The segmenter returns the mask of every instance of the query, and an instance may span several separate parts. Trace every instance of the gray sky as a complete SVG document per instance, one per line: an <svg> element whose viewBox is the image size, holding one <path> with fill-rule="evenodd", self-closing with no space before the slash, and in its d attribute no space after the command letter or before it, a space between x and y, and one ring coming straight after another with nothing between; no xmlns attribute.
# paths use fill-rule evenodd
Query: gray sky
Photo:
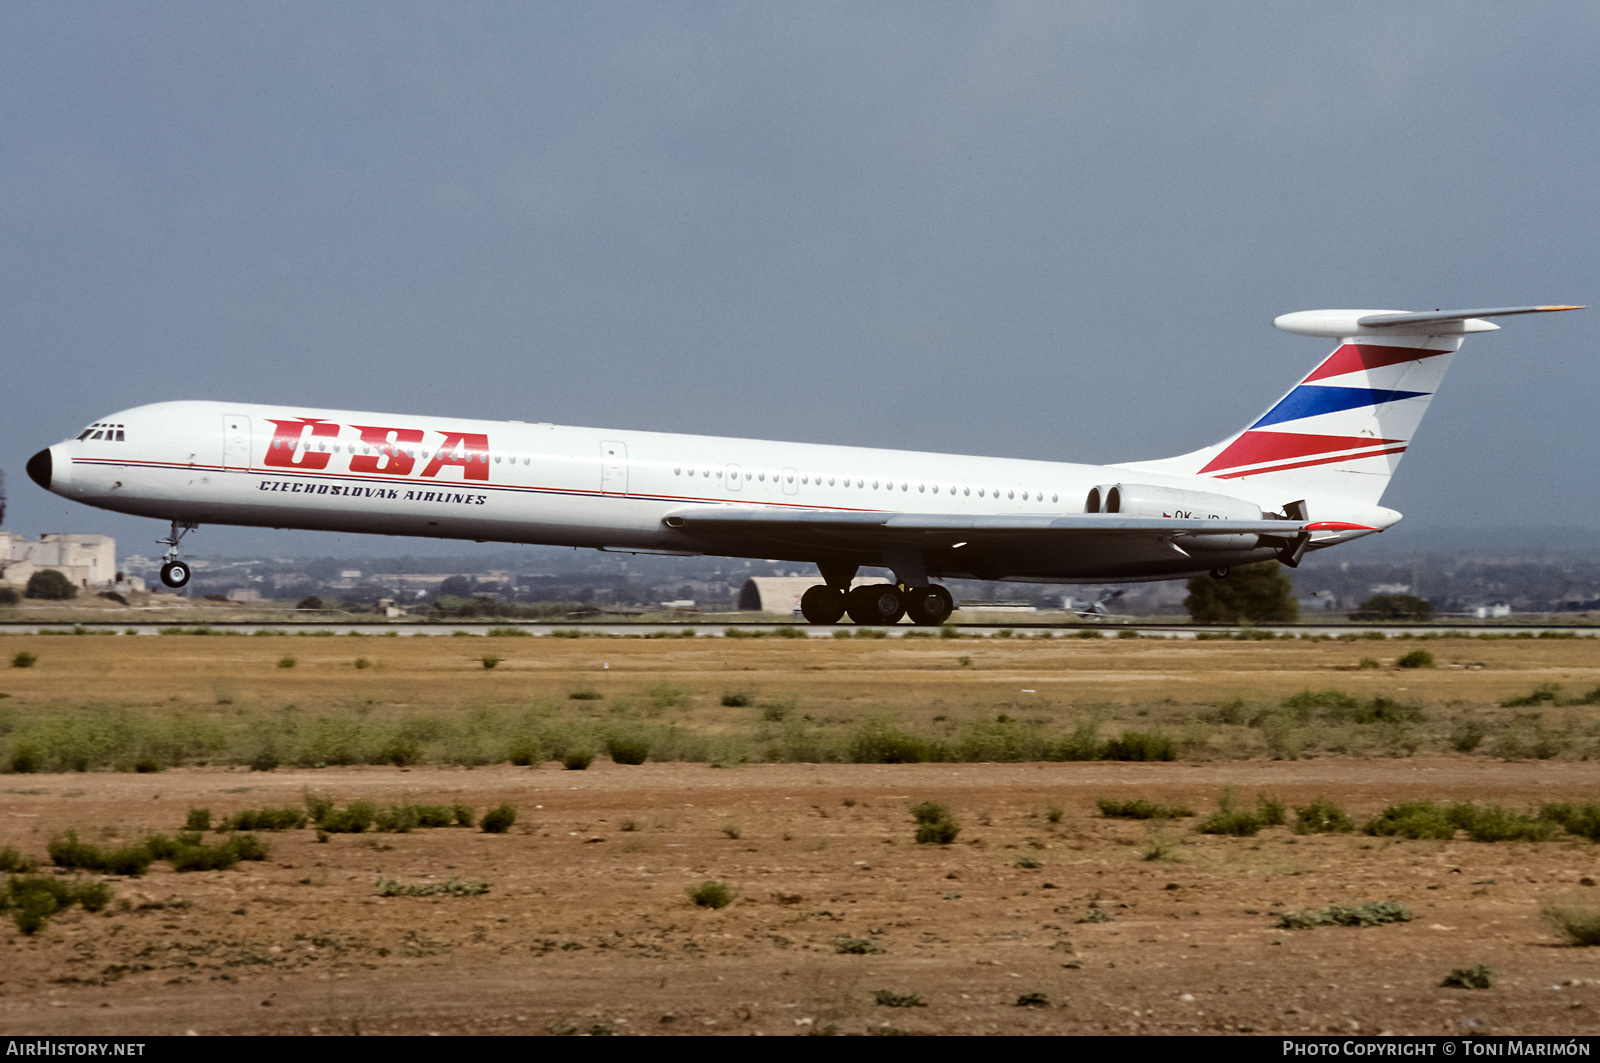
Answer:
<svg viewBox="0 0 1600 1063"><path fill-rule="evenodd" d="M1271 329L1275 314L1322 307L1424 308L1596 301L1600 138L1595 135L1600 8L1591 3L1262 3L828 4L7 4L0 8L0 346L4 357L0 455L10 489L9 531L109 531L135 552L161 529L56 499L25 480L25 458L112 410L176 397L527 420L1096 462L1167 456L1217 441L1263 409L1331 346ZM1600 525L1595 456L1598 310L1509 323L1502 333L1470 339L1384 500L1418 525ZM425 552L426 542L209 528L190 541L198 553Z"/></svg>

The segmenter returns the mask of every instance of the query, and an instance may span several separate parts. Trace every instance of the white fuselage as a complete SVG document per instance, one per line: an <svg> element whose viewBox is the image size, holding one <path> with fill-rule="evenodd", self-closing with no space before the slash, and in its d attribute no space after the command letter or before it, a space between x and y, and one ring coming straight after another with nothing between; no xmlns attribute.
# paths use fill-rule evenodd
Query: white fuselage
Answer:
<svg viewBox="0 0 1600 1063"><path fill-rule="evenodd" d="M106 417L83 437L50 447L52 492L98 507L166 520L597 548L620 551L779 557L770 544L711 543L663 523L664 516L698 506L993 516L1078 514L1091 488L1131 478L1125 469L1077 464L563 426L181 400L139 407ZM1057 558L994 575L1004 578L1074 581L1173 578L1195 570L1176 561L1135 572L1124 566L1077 565ZM1217 493L1218 480L1140 472L1138 482ZM1360 506L1361 512L1318 514L1383 527L1399 515ZM1253 498L1248 482L1233 481L1221 490L1271 511L1289 500ZM1231 560L1234 564L1273 556L1256 549ZM802 549L786 560L818 560Z"/></svg>

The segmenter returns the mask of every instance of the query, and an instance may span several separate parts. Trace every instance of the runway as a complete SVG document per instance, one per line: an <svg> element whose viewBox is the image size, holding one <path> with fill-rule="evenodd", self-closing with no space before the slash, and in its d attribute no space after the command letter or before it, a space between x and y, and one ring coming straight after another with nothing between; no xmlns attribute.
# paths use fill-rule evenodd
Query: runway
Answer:
<svg viewBox="0 0 1600 1063"><path fill-rule="evenodd" d="M1273 624L1257 626L1120 623L998 622L948 625L938 629L905 624L883 627L744 621L551 622L483 621L449 623L309 620L289 622L228 621L197 623L56 622L24 621L0 623L0 634L97 634L158 635L164 632L205 630L218 634L246 635L261 632L308 635L409 636L489 635L514 629L530 637L601 638L717 638L766 637L847 638L868 630L892 638L1085 638L1097 632L1104 638L1152 638L1193 639L1238 637L1442 637L1600 637L1600 626L1559 624L1478 626L1438 624L1384 625L1330 624Z"/></svg>

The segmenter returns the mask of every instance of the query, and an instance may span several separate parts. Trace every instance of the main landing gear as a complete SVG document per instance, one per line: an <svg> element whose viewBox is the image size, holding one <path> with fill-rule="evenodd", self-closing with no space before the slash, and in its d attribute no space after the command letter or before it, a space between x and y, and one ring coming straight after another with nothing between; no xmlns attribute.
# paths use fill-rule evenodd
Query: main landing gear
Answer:
<svg viewBox="0 0 1600 1063"><path fill-rule="evenodd" d="M191 569L186 563L178 560L179 543L186 534L199 528L197 524L172 520L169 537L158 542L169 547L165 553L165 561L160 570L160 578L165 585L174 589L183 588L191 579Z"/></svg>
<svg viewBox="0 0 1600 1063"><path fill-rule="evenodd" d="M936 626L946 621L953 611L953 600L946 588L932 585L914 588L884 583L859 586L847 592L835 586L820 585L809 588L801 598L801 613L812 624L835 624L846 614L858 625L893 625L907 615L917 625Z"/></svg>

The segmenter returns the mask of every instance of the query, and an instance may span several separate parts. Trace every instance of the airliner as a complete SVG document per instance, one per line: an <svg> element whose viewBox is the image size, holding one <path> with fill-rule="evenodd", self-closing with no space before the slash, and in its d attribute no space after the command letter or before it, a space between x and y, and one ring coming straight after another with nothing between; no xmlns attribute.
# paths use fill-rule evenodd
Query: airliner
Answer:
<svg viewBox="0 0 1600 1063"><path fill-rule="evenodd" d="M179 548L184 535L207 523L566 546L640 554L733 556L815 563L822 581L804 594L800 610L811 623L943 623L956 605L942 578L1095 584L1184 579L1272 559L1295 567L1306 553L1383 531L1402 517L1379 502L1465 335L1500 328L1486 319L1583 308L1576 306L1527 306L1456 311L1326 310L1285 314L1273 323L1288 332L1338 339L1335 350L1261 416L1217 444L1176 457L1103 466L688 435L201 401L167 401L110 414L27 461L29 477L52 493L96 507L171 522L161 579L176 589L191 578ZM852 584L861 567L888 568L894 582Z"/></svg>

